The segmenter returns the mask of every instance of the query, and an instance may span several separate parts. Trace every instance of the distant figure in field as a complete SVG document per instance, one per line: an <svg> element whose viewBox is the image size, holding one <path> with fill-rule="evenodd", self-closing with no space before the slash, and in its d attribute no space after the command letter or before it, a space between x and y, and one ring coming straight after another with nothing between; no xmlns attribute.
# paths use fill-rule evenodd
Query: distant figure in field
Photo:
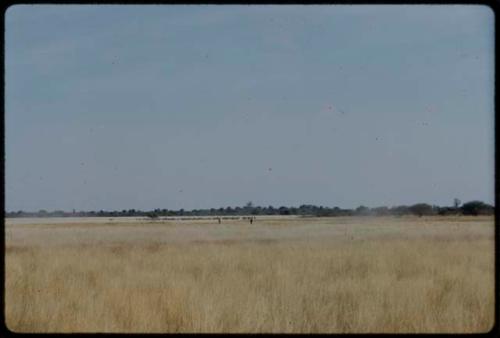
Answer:
<svg viewBox="0 0 500 338"><path fill-rule="evenodd" d="M250 224L254 223L253 222L253 217L250 217Z"/></svg>
<svg viewBox="0 0 500 338"><path fill-rule="evenodd" d="M218 217L218 224L221 224L221 219L222 218Z"/></svg>

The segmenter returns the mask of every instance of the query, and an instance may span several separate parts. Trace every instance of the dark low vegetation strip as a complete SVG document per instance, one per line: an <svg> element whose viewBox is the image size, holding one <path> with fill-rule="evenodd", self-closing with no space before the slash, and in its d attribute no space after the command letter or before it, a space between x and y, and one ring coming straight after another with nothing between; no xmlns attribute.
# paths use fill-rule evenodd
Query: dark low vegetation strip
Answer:
<svg viewBox="0 0 500 338"><path fill-rule="evenodd" d="M95 211L78 211L74 210L70 212L60 210L52 211L40 210L36 212L20 211L5 212L5 217L11 218L18 217L127 217L148 217L152 218L174 216L208 216L281 215L318 216L318 217L339 216L392 216L415 215L419 216L442 215L494 215L494 206L488 204L481 201L470 201L460 206L460 202L455 201L454 206L437 206L424 203L420 203L409 206L404 205L389 207L384 206L380 207L371 208L364 206L360 206L354 209L344 209L337 207L330 207L311 205L302 205L298 207L287 207L283 206L276 208L272 206L265 207L255 206L250 202L242 207L234 207L203 209L183 210L156 209L147 211L132 209L117 211L107 211L103 210Z"/></svg>

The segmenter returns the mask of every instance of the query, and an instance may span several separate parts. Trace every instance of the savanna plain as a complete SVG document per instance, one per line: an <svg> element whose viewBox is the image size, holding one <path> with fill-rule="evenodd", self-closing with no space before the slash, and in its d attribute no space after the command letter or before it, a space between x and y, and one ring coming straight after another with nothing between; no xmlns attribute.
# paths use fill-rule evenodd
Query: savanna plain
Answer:
<svg viewBox="0 0 500 338"><path fill-rule="evenodd" d="M494 324L494 218L484 216L457 216L409 217L332 217L328 218L260 217L252 225L246 220L222 220L221 224L212 219L185 220L95 219L29 220L5 219L5 310L7 327L14 332L122 332L323 333L455 333L488 332Z"/></svg>

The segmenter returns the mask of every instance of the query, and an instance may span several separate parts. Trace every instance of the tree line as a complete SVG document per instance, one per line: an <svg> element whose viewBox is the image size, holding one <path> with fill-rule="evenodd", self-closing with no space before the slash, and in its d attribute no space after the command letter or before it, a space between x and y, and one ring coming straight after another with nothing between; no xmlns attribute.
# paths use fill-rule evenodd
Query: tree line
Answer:
<svg viewBox="0 0 500 338"><path fill-rule="evenodd" d="M290 215L323 217L346 216L393 216L414 215L419 216L442 215L494 215L494 206L488 204L481 201L472 201L462 204L456 198L453 206L442 206L432 205L425 203L420 203L408 206L404 205L389 207L384 206L380 207L370 208L362 205L354 209L345 209L337 207L328 207L304 204L298 207L291 207L281 206L276 208L272 206L263 207L261 206L254 206L252 202L248 202L245 206L239 207L234 207L186 210L182 209L178 210L160 209L156 209L147 211L132 209L117 211L107 211L103 210L95 211L78 211L74 210L70 212L59 210L52 211L40 210L36 212L19 211L5 212L5 216L9 218L20 217L131 217L148 217L152 218L174 216L240 216L251 215L255 216L264 215Z"/></svg>

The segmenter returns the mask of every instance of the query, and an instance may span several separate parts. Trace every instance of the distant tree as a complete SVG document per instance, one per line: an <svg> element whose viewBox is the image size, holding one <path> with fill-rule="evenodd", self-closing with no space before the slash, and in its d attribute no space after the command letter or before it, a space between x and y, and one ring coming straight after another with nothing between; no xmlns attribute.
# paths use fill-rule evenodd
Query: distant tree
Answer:
<svg viewBox="0 0 500 338"><path fill-rule="evenodd" d="M252 212L254 208L253 202L250 201L245 204L245 205L242 209L242 213L248 215L248 214L252 214Z"/></svg>
<svg viewBox="0 0 500 338"><path fill-rule="evenodd" d="M409 207L410 212L420 217L424 215L432 215L434 210L432 206L428 204L424 203L419 203Z"/></svg>
<svg viewBox="0 0 500 338"><path fill-rule="evenodd" d="M314 208L314 215L318 216L319 217L325 217L334 216L334 213L332 209L327 207L321 206L320 207Z"/></svg>
<svg viewBox="0 0 500 338"><path fill-rule="evenodd" d="M453 202L454 204L454 208L457 209L458 209L461 203L460 199L456 198L455 197Z"/></svg>
<svg viewBox="0 0 500 338"><path fill-rule="evenodd" d="M466 215L490 215L494 213L494 207L481 201L469 201L471 202L464 203L461 208L463 214Z"/></svg>
<svg viewBox="0 0 500 338"><path fill-rule="evenodd" d="M272 215L276 214L276 211L274 207L270 205L265 209L265 214L268 215Z"/></svg>
<svg viewBox="0 0 500 338"><path fill-rule="evenodd" d="M444 206L446 207L438 207L436 208L438 215L444 216L449 215L457 215L460 211L461 210L453 207L448 207Z"/></svg>
<svg viewBox="0 0 500 338"><path fill-rule="evenodd" d="M362 205L355 209L355 214L357 215L364 216L369 215L370 211L371 210L367 207Z"/></svg>
<svg viewBox="0 0 500 338"><path fill-rule="evenodd" d="M388 215L390 212L388 207L382 206L384 207L379 207L373 208L371 209L372 213L378 216Z"/></svg>
<svg viewBox="0 0 500 338"><path fill-rule="evenodd" d="M396 206L391 208L390 211L391 214L398 216L406 215L411 213L409 207L404 205L399 205L401 206Z"/></svg>
<svg viewBox="0 0 500 338"><path fill-rule="evenodd" d="M288 208L284 206L282 206L277 210L279 210L279 214L282 215L289 215L290 213Z"/></svg>
<svg viewBox="0 0 500 338"><path fill-rule="evenodd" d="M337 207L333 207L331 210L331 216L341 216L342 214L343 213L341 208Z"/></svg>

